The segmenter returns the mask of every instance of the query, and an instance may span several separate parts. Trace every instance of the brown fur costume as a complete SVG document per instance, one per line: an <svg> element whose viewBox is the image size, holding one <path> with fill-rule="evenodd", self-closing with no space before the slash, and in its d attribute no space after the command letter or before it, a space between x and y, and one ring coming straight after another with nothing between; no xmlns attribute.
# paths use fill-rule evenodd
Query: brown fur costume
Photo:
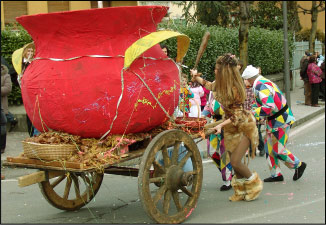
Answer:
<svg viewBox="0 0 326 225"><path fill-rule="evenodd" d="M251 144L252 149L253 149L251 157L254 158L255 156L255 150L258 144L258 130L256 124L256 120L252 114L246 110L243 109L243 104L232 111L226 108L225 110L227 118L229 112L233 116L229 116L233 122L224 126L224 138L225 146L226 150L232 153L238 146L243 135L247 137Z"/></svg>
<svg viewBox="0 0 326 225"><path fill-rule="evenodd" d="M261 180L256 172L254 172L255 177L254 178L253 180L247 181L247 179L244 183L246 192L245 199L247 201L251 201L257 199L259 195L263 188L263 184L262 180Z"/></svg>
<svg viewBox="0 0 326 225"><path fill-rule="evenodd" d="M238 201L245 200L246 190L245 191L244 181L241 181L237 179L236 175L235 174L232 178L231 184L233 188L234 192L235 193L231 196L229 198L230 201Z"/></svg>

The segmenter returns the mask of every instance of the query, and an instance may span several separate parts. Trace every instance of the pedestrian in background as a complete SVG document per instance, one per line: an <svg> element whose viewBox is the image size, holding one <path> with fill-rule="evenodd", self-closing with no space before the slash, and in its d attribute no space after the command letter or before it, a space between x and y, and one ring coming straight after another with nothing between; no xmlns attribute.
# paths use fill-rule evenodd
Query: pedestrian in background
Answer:
<svg viewBox="0 0 326 225"><path fill-rule="evenodd" d="M325 101L325 62L324 60L320 67L322 71L321 77L322 81L320 85L320 90L322 93L322 101Z"/></svg>
<svg viewBox="0 0 326 225"><path fill-rule="evenodd" d="M225 149L230 155L231 164L235 174L232 179L231 184L235 194L229 197L229 201L239 201L244 200L249 201L256 200L263 189L263 182L261 181L257 172L251 172L247 165L241 162L250 144L254 150L258 143L258 133L255 119L251 113L244 109L243 104L246 97L244 88L244 84L238 68L238 61L234 55L230 54L225 54L217 58L214 73L215 71L215 79L213 83L205 80L200 77L196 70L190 70L193 80L195 80L210 90L216 92L216 96L215 99L222 104L224 112L223 122L214 127L216 134L220 134L223 128L224 134Z"/></svg>
<svg viewBox="0 0 326 225"><path fill-rule="evenodd" d="M289 136L290 129L295 120L291 110L287 104L286 98L276 84L259 74L259 69L249 65L244 71L242 75L243 79L247 80L253 87L254 93L256 100L253 106L252 112L257 120L263 119L267 119L266 128L265 145L266 157L269 167L271 173L271 177L264 179L264 182L275 182L284 180L280 167L280 161L283 161L286 166L290 169L295 169L293 180L298 180L303 174L306 167L306 163L301 161L285 147L286 146Z"/></svg>
<svg viewBox="0 0 326 225"><path fill-rule="evenodd" d="M1 153L2 155L5 151L6 145L6 133L7 135L6 126L7 120L3 109L1 104L1 122L0 120L1 124L0 125L1 125L0 142ZM1 180L5 179L5 177L2 173L1 176Z"/></svg>
<svg viewBox="0 0 326 225"><path fill-rule="evenodd" d="M308 75L307 74L307 70L309 62L309 57L312 55L308 52L310 51L305 51L305 55L301 58L300 63L300 76L304 83L304 89L305 101L305 105L310 106L311 106L311 85L309 81Z"/></svg>
<svg viewBox="0 0 326 225"><path fill-rule="evenodd" d="M255 102L255 96L254 98L253 88L251 84L246 80L244 80L245 87L246 93L246 99L244 103L244 108L249 111L251 111L253 106ZM261 129L261 125L264 124L264 121L262 120L256 122L257 128L258 129L259 143L257 147L259 152L260 157L265 155L264 145L264 142L262 136ZM250 146L249 155L254 154L256 155L256 149L252 149L250 145L249 148ZM254 153L252 152L253 150L254 152Z"/></svg>
<svg viewBox="0 0 326 225"><path fill-rule="evenodd" d="M316 58L314 55L309 57L309 64L307 70L307 72L310 84L311 84L311 89L312 93L311 98L311 103L313 107L320 107L320 105L318 105L319 93L320 88L320 84L322 81L321 77L322 73L322 70L317 66L316 62Z"/></svg>
<svg viewBox="0 0 326 225"><path fill-rule="evenodd" d="M31 63L33 58L34 58L35 48L34 44L33 42L24 46L22 61L22 71L20 74L19 73L17 78L19 85L20 87L21 85L21 81L23 77L23 75L26 70ZM29 136L32 137L37 135L41 133L34 127L34 126L28 115L26 115L26 119L28 130Z"/></svg>
<svg viewBox="0 0 326 225"><path fill-rule="evenodd" d="M210 91L203 86L200 86L203 88L204 94L200 99L201 103L201 111L203 111L207 103L207 100L209 96L210 92Z"/></svg>
<svg viewBox="0 0 326 225"><path fill-rule="evenodd" d="M200 118L201 116L201 97L203 97L205 93L204 92L203 87L197 82L190 82L190 84L189 86L191 91L194 95L193 98L190 99L191 108L190 109L189 117L195 117Z"/></svg>
<svg viewBox="0 0 326 225"><path fill-rule="evenodd" d="M161 48L164 53L169 57L169 50L167 46L166 45L162 45Z"/></svg>
<svg viewBox="0 0 326 225"><path fill-rule="evenodd" d="M11 76L10 78L8 67L3 64L1 64L1 107L4 111L6 117L6 121L8 121L7 117L8 119L8 117L12 118L9 116L8 103L8 96L11 92L12 91L12 87ZM2 149L1 150L2 152Z"/></svg>

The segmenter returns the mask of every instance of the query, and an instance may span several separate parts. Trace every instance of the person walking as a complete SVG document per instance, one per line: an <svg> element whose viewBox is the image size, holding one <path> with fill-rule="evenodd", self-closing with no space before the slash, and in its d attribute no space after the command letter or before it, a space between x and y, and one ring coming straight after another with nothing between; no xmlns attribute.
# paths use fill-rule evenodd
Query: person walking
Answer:
<svg viewBox="0 0 326 225"><path fill-rule="evenodd" d="M12 85L11 78L8 72L9 72L8 67L3 64L1 64L1 110L2 108L6 118L6 124L8 121L7 116L9 112L8 107L8 95L11 93L12 89ZM1 153L4 153L5 150L2 146L1 149ZM3 138L2 135L1 137ZM3 121L2 122L3 124ZM5 144L4 145L5 147Z"/></svg>
<svg viewBox="0 0 326 225"><path fill-rule="evenodd" d="M246 99L244 103L244 108L249 111L253 110L252 109L252 107L255 101L255 97L254 97L252 85L246 80L244 80L246 93ZM262 120L256 122L257 128L258 129L259 143L257 147L259 152L259 156L263 156L265 155L264 144L263 137L262 139L261 127L264 123L264 121ZM256 149L252 149L250 145L250 149L249 152L251 156L252 152L253 150L255 155L256 153Z"/></svg>
<svg viewBox="0 0 326 225"><path fill-rule="evenodd" d="M280 166L280 160L290 169L294 169L295 171L293 178L296 182L302 176L306 168L306 163L301 161L285 147L287 143L291 126L296 121L291 110L288 106L286 99L281 91L276 84L259 74L259 69L250 65L247 66L242 75L243 79L247 80L253 87L254 93L256 100L255 104L253 106L252 112L257 120L266 119L266 130L265 145L266 157L269 168L270 169L271 177L264 179L264 182L275 182L284 180Z"/></svg>
<svg viewBox="0 0 326 225"><path fill-rule="evenodd" d="M6 136L7 138L6 133L7 135L6 126L7 120L3 109L1 104L1 122L0 120L1 124L0 123L1 127L1 132L0 143L1 153L2 155L5 151L6 145ZM1 180L5 179L5 177L2 173L1 176Z"/></svg>
<svg viewBox="0 0 326 225"><path fill-rule="evenodd" d="M201 85L196 82L190 82L190 84L189 86L191 91L194 95L193 98L190 99L191 108L190 109L189 117L193 117L200 118L201 116L201 107L200 109L201 103L201 97L203 97L205 93Z"/></svg>
<svg viewBox="0 0 326 225"><path fill-rule="evenodd" d="M250 144L254 150L258 144L258 133L254 116L244 108L243 104L246 97L245 95L244 84L237 66L238 62L235 56L231 54L225 54L217 58L215 68L215 81L211 82L207 81L200 77L196 70L190 70L193 80L195 80L208 89L216 92L215 99L222 104L224 112L223 122L214 127L216 134L220 134L223 128L224 134L224 142L226 151L230 154L230 161L235 174L232 179L231 184L235 193L229 197L229 201L242 201L240 200L251 201L257 199L263 188L263 183L256 172L251 172L247 165L241 162Z"/></svg>
<svg viewBox="0 0 326 225"><path fill-rule="evenodd" d="M322 101L326 102L325 101L325 62L324 60L320 67L322 71L321 77L322 81L320 85L320 90L322 94Z"/></svg>
<svg viewBox="0 0 326 225"><path fill-rule="evenodd" d="M318 105L319 93L320 88L320 84L322 81L321 77L322 73L322 70L318 67L316 63L316 59L315 55L309 57L309 64L307 69L307 73L311 87L311 93L312 91L311 100L311 105L314 107L320 107L320 105Z"/></svg>
<svg viewBox="0 0 326 225"><path fill-rule="evenodd" d="M207 152L209 156L210 156L220 172L222 177L223 184L220 188L220 191L226 191L232 188L231 184L232 176L232 168L229 155L225 149L224 138L224 133L223 131L219 134L210 134L207 140ZM202 112L202 116L205 117L211 118L213 122L215 122L222 119L224 112L220 103L216 101L214 95L212 91L210 91L208 101L204 108ZM214 150L214 152L211 156L211 154Z"/></svg>
<svg viewBox="0 0 326 225"><path fill-rule="evenodd" d="M307 74L307 70L309 62L309 57L312 55L307 51L305 51L305 55L301 58L300 63L300 76L304 83L304 89L305 101L305 105L310 106L311 106L311 85L309 81L308 75Z"/></svg>

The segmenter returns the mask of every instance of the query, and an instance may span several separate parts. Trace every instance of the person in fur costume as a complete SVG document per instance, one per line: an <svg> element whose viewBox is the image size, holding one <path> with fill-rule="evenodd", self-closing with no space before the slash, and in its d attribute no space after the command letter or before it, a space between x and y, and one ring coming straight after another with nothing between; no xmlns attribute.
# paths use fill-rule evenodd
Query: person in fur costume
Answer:
<svg viewBox="0 0 326 225"><path fill-rule="evenodd" d="M244 71L242 75L243 79L247 80L253 87L254 94L256 100L252 107L252 112L257 120L263 119L267 119L266 128L265 146L264 146L266 153L266 157L269 167L272 176L264 179L264 182L275 182L284 180L279 164L281 160L290 169L295 169L293 180L298 180L303 174L306 167L306 163L301 161L286 148L286 143L287 143L291 126L295 121L293 114L283 94L276 84L259 74L259 69L249 65Z"/></svg>
<svg viewBox="0 0 326 225"><path fill-rule="evenodd" d="M239 69L237 68L238 62L235 56L228 53L217 58L215 69L215 82L210 82L202 79L196 70L191 70L192 79L197 81L208 89L216 92L216 100L222 104L224 112L223 122L214 127L216 134L220 134L223 128L224 134L224 138L225 148L230 156L231 165L234 170L235 174L232 179L231 184L234 190L234 195L230 196L228 200L235 201L239 201L243 200L250 201L256 199L259 195L263 188L263 183L256 172L251 172L246 164L242 163L241 161L250 145L252 146L252 149L256 149L258 142L258 132L255 117L248 111L244 109L244 102L246 98L243 79L241 77ZM250 157L255 158L254 153Z"/></svg>

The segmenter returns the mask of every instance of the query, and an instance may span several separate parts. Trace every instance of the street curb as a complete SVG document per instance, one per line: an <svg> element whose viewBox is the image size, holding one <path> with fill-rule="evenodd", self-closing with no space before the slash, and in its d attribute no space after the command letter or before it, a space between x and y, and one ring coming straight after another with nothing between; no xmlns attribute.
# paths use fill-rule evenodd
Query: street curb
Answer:
<svg viewBox="0 0 326 225"><path fill-rule="evenodd" d="M292 130L295 126L296 127L304 123L304 122L308 122L307 121L312 119L312 118L316 117L321 114L325 112L325 107L322 108L317 111L302 118L296 121L295 122L292 126Z"/></svg>

